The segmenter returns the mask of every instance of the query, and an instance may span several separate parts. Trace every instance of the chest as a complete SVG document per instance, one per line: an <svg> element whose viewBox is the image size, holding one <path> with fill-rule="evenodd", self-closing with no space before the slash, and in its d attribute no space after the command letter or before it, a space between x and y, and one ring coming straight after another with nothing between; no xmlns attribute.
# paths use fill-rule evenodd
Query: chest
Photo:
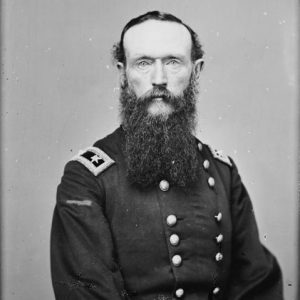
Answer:
<svg viewBox="0 0 300 300"><path fill-rule="evenodd" d="M194 186L185 189L177 187L169 186L167 181L151 188L143 189L130 185L127 180L125 172L121 169L105 181L106 200L105 209L115 241L122 253L134 253L146 251L155 253L155 246L165 250L165 245L170 242L171 235L176 244L188 249L191 255L195 255L200 257L212 255L215 251L217 237L222 234L222 244L231 242L231 222L229 202L220 178L216 172L208 174L202 169L197 182ZM214 181L214 185L209 184L212 177Z"/></svg>

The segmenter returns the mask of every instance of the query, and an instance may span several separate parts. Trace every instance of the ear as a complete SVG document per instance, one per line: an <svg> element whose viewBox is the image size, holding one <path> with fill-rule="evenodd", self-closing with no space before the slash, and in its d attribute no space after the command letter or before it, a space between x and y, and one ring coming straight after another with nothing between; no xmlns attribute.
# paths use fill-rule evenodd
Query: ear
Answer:
<svg viewBox="0 0 300 300"><path fill-rule="evenodd" d="M204 62L204 61L202 58L197 60L194 63L193 70L195 77L195 78L197 82L200 78L200 73L203 68Z"/></svg>
<svg viewBox="0 0 300 300"><path fill-rule="evenodd" d="M201 58L201 59L196 60L194 63L194 70L197 74L201 72L204 66L204 59Z"/></svg>
<svg viewBox="0 0 300 300"><path fill-rule="evenodd" d="M117 66L119 72L119 76L120 86L123 87L125 83L126 79L126 75L125 71L126 72L124 64L120 62L119 63L118 61Z"/></svg>

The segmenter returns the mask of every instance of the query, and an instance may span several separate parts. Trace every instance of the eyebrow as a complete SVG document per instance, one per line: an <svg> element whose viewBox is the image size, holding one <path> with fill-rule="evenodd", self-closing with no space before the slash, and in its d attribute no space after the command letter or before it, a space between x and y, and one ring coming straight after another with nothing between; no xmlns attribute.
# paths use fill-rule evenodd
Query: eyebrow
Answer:
<svg viewBox="0 0 300 300"><path fill-rule="evenodd" d="M134 56L133 59L133 60L137 61L135 60L140 60L144 59L149 60L154 60L158 58L156 57L149 56L147 55L143 55L139 56L139 54L138 54ZM179 59L184 60L185 57L183 55L179 55L169 54L171 55L167 55L163 57L161 58L163 59Z"/></svg>
<svg viewBox="0 0 300 300"><path fill-rule="evenodd" d="M147 60L151 60L156 59L154 57L143 55L141 56L137 55L132 58L135 60L140 60L144 59Z"/></svg>

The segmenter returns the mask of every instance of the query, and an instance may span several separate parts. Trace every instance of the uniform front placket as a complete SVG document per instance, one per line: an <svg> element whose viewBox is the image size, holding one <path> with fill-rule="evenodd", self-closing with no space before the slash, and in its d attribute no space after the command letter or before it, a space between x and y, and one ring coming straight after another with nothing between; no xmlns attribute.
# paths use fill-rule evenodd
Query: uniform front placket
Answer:
<svg viewBox="0 0 300 300"><path fill-rule="evenodd" d="M219 285L219 280L220 282L219 275L222 270L222 265L224 257L222 251L222 242L224 237L222 233L222 221L223 215L219 205L219 198L220 194L219 192L220 184L217 180L215 172L212 172L211 169L212 164L206 156L204 152L203 145L199 142L198 148L204 158L203 163L203 168L205 172L207 180L207 183L210 189L213 190L216 195L217 202L216 205L217 210L214 216L218 229L218 234L214 237L213 237L216 243L216 248L217 250L214 259L216 263L216 272L214 277L213 275L213 280L211 294L215 297L220 295L221 289Z"/></svg>
<svg viewBox="0 0 300 300"><path fill-rule="evenodd" d="M170 264L175 278L175 284L173 293L174 293L175 298L183 298L185 292L178 281L178 277L176 275L183 263L183 260L179 250L180 248L180 236L176 231L176 227L180 226L180 221L178 217L178 213L174 209L176 208L169 208L169 212L165 215L163 220L164 224L166 240L170 260ZM159 201L167 202L171 196L170 191L171 187L168 181L163 179L159 184ZM162 203L160 203L162 213L165 214L165 209L162 208Z"/></svg>

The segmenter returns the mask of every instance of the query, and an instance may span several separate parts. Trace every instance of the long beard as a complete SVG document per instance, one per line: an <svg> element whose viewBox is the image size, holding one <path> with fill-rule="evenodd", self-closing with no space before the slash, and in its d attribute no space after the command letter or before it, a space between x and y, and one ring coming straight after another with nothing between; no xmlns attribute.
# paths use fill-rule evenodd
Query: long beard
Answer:
<svg viewBox="0 0 300 300"><path fill-rule="evenodd" d="M171 185L183 187L187 187L193 185L197 178L199 167L199 162L197 158L197 152L196 141L192 133L195 127L196 105L196 98L197 92L194 81L192 76L189 86L184 91L182 96L177 97L173 95L164 87L155 87L140 98L137 98L134 92L129 88L127 83L122 87L120 96L122 121L125 132L125 154L127 166L127 175L130 183L139 185L145 187L156 185L160 180L164 179L168 180ZM154 98L161 98L173 108L173 112L167 116L163 115L150 115L147 110Z"/></svg>

